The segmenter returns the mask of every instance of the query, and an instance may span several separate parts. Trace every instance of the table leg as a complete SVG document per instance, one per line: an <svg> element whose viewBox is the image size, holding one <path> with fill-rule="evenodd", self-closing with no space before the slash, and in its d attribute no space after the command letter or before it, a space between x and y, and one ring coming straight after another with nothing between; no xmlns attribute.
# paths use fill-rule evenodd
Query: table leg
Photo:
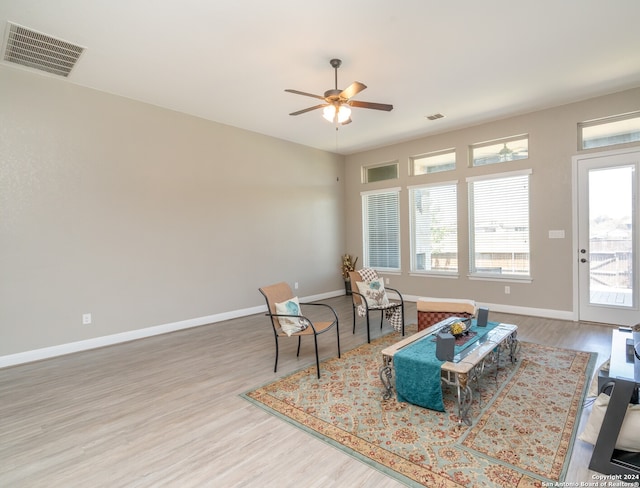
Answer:
<svg viewBox="0 0 640 488"><path fill-rule="evenodd" d="M469 412L472 401L472 391L468 384L468 375L465 373L458 373L457 378L458 408L458 414L460 421L469 426L473 423L469 417Z"/></svg>
<svg viewBox="0 0 640 488"><path fill-rule="evenodd" d="M517 338L517 330L511 334L507 340L507 342L509 349L509 353L512 364L513 363L517 362L517 353L519 349L519 342Z"/></svg>
<svg viewBox="0 0 640 488"><path fill-rule="evenodd" d="M392 369L391 362L388 357L385 357L383 366L381 367L379 372L379 376L384 388L383 395L383 400L389 400L392 396L393 392L392 375Z"/></svg>
<svg viewBox="0 0 640 488"><path fill-rule="evenodd" d="M617 459L623 451L616 450L615 445L632 396L636 387L635 381L625 380L617 378L611 380L615 383L610 398L594 448L589 466L589 469L605 474L625 476L625 474L636 475L640 473L640 466L637 460L632 463ZM637 477L620 479L638 479Z"/></svg>

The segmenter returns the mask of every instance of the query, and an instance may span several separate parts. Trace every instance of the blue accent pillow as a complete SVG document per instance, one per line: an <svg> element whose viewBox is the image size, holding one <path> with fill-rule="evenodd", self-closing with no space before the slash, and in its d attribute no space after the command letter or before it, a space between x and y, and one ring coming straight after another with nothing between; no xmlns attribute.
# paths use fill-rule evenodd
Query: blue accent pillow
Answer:
<svg viewBox="0 0 640 488"><path fill-rule="evenodd" d="M369 308L382 308L387 307L390 303L381 277L367 282L357 282L358 289L361 294L365 296L366 301Z"/></svg>
<svg viewBox="0 0 640 488"><path fill-rule="evenodd" d="M307 320L302 317L301 318L289 317L278 317L278 321L283 332L290 336L295 333L305 329L308 325ZM275 302L276 314L281 315L294 315L301 316L302 314L298 297L295 297L284 302L276 303Z"/></svg>

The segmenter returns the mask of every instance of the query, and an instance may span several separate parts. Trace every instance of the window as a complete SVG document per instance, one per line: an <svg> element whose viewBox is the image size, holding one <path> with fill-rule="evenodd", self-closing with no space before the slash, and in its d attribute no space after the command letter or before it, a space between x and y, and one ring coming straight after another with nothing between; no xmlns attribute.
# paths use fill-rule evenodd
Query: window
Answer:
<svg viewBox="0 0 640 488"><path fill-rule="evenodd" d="M390 163L386 163L379 165L369 166L363 167L363 183L369 183L393 179L397 179L399 174L397 161Z"/></svg>
<svg viewBox="0 0 640 488"><path fill-rule="evenodd" d="M470 150L472 166L479 166L517 160L528 158L528 134L497 140L471 145Z"/></svg>
<svg viewBox="0 0 640 488"><path fill-rule="evenodd" d="M415 272L458 273L457 226L457 182L451 182L410 188L411 238L412 259L411 264L411 270Z"/></svg>
<svg viewBox="0 0 640 488"><path fill-rule="evenodd" d="M469 178L470 245L470 273L480 275L508 275L512 277L530 278L529 219L529 182L531 170L520 172L513 172L497 175Z"/></svg>
<svg viewBox="0 0 640 488"><path fill-rule="evenodd" d="M585 122L578 123L579 141L579 150L589 149L633 142L640 142L640 112L632 113Z"/></svg>
<svg viewBox="0 0 640 488"><path fill-rule="evenodd" d="M440 151L410 158L412 175L421 175L438 172L452 170L456 169L456 155L454 149L448 149L450 150Z"/></svg>
<svg viewBox="0 0 640 488"><path fill-rule="evenodd" d="M362 265L380 270L400 271L400 239L399 216L399 188L380 191L362 193L363 229L363 249L364 257Z"/></svg>

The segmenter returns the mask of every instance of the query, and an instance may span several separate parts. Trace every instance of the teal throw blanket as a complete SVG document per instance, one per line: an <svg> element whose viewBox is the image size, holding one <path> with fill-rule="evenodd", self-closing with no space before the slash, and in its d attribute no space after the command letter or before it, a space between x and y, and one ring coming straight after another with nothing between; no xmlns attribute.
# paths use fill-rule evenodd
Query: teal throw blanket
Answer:
<svg viewBox="0 0 640 488"><path fill-rule="evenodd" d="M395 382L398 401L410 403L438 411L445 411L444 407L441 383L441 365L445 362L436 359L436 349L435 334L430 334L398 351L394 356L393 361L396 378ZM477 334L460 346L455 346L454 354L458 354L475 343L497 326L498 322L489 322L486 327L478 327L474 318L470 331Z"/></svg>

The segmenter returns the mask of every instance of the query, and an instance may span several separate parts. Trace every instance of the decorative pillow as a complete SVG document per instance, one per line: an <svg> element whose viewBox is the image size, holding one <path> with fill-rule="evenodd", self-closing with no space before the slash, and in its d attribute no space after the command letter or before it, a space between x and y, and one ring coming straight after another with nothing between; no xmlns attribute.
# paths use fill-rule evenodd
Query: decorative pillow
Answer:
<svg viewBox="0 0 640 488"><path fill-rule="evenodd" d="M633 452L640 452L640 436L637 435L640 430L640 405L635 405L631 404L628 407L615 447L617 449ZM610 397L604 393L600 393L595 400L586 425L582 433L577 437L583 441L595 445L597 440L606 411L609 403Z"/></svg>
<svg viewBox="0 0 640 488"><path fill-rule="evenodd" d="M303 318L287 317L278 317L281 328L288 336L305 329L308 325L307 320ZM279 303L275 303L276 314L289 315L301 315L301 310L298 297L295 297L284 302Z"/></svg>
<svg viewBox="0 0 640 488"><path fill-rule="evenodd" d="M360 294L364 295L368 306L371 308L383 308L389 305L390 303L385 290L382 278L378 278L367 282L357 282L358 289Z"/></svg>

